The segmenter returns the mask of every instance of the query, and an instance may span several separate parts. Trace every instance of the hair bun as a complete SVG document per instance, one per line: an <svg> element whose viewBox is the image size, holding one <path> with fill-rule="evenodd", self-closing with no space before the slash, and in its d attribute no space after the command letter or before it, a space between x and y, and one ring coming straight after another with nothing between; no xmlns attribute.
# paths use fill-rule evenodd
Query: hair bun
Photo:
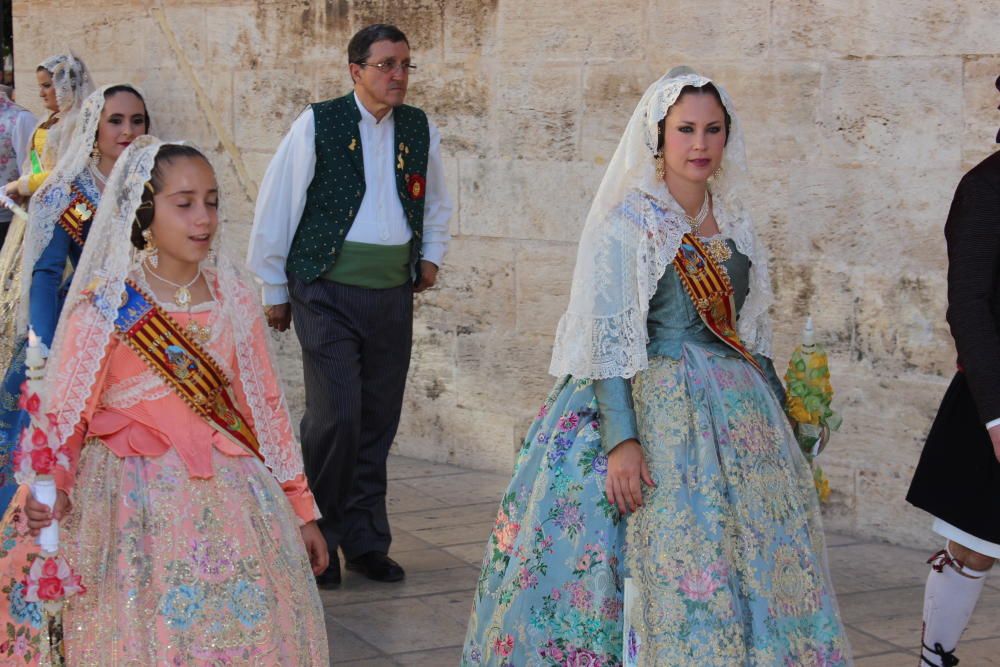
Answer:
<svg viewBox="0 0 1000 667"><path fill-rule="evenodd" d="M674 78L686 75L693 75L697 76L699 74L691 67L684 65L673 67L666 75L669 78Z"/></svg>

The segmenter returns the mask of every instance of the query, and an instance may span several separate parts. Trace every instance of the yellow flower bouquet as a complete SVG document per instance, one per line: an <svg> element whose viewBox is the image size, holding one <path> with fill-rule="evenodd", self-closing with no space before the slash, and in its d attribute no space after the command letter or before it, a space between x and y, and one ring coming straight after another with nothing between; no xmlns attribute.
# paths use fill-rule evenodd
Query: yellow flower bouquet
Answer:
<svg viewBox="0 0 1000 667"><path fill-rule="evenodd" d="M841 417L830 407L834 393L831 385L827 354L821 345L815 343L812 319L808 318L803 334L802 344L797 347L792 355L784 378L786 386L786 413L794 424L796 438L801 449L813 467L815 484L821 501L826 503L830 494L829 481L815 459L827 444L830 432L838 430L842 422Z"/></svg>

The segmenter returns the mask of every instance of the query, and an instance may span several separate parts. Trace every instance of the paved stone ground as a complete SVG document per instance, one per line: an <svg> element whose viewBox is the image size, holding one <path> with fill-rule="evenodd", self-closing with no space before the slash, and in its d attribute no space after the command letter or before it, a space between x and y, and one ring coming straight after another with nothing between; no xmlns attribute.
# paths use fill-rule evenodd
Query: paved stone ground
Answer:
<svg viewBox="0 0 1000 667"><path fill-rule="evenodd" d="M388 667L392 666L457 667L479 563L507 477L395 456L390 459L390 507L394 536L391 555L407 569L407 580L398 584L380 584L346 571L341 589L323 593L332 658L337 667ZM919 638L926 553L837 535L828 536L832 571L858 667L916 667L918 660L915 648ZM1000 666L1000 577L993 576L961 644L962 667Z"/></svg>

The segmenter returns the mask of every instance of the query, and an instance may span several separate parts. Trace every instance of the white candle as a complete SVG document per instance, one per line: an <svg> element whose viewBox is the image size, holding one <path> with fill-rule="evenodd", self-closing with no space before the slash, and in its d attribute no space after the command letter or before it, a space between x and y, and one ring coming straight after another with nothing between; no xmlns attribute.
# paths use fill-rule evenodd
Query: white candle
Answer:
<svg viewBox="0 0 1000 667"><path fill-rule="evenodd" d="M31 485L31 491L34 498L39 502L48 506L51 510L56 502L57 492L54 479L49 476L38 476ZM59 548L59 522L54 520L49 526L41 529L37 542L42 552L48 554L56 553Z"/></svg>
<svg viewBox="0 0 1000 667"><path fill-rule="evenodd" d="M26 354L26 365L30 368L37 369L43 367L45 362L45 346L40 339L34 332L32 328L29 328L28 337L28 346Z"/></svg>

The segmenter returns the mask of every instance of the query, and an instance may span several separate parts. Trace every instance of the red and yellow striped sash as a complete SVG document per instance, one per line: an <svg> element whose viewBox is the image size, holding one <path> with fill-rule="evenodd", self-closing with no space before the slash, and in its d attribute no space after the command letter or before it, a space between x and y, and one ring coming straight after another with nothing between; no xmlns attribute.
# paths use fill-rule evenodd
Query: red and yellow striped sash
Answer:
<svg viewBox="0 0 1000 667"><path fill-rule="evenodd" d="M69 205L63 212L59 219L58 223L78 246L83 246L85 235L85 226L93 217L96 212L96 208L90 200L75 185L71 187L72 200Z"/></svg>
<svg viewBox="0 0 1000 667"><path fill-rule="evenodd" d="M697 312L707 327L721 340L736 351L759 371L763 373L761 366L743 344L735 328L736 312L732 285L725 270L718 266L699 239L689 233L684 235L673 263L676 271Z"/></svg>
<svg viewBox="0 0 1000 667"><path fill-rule="evenodd" d="M179 325L136 285L130 279L126 284L126 299L119 309L115 325L121 337L149 367L162 377L181 399L218 431L247 447L263 461L258 440L236 406L229 380L215 361L196 343L188 338Z"/></svg>

